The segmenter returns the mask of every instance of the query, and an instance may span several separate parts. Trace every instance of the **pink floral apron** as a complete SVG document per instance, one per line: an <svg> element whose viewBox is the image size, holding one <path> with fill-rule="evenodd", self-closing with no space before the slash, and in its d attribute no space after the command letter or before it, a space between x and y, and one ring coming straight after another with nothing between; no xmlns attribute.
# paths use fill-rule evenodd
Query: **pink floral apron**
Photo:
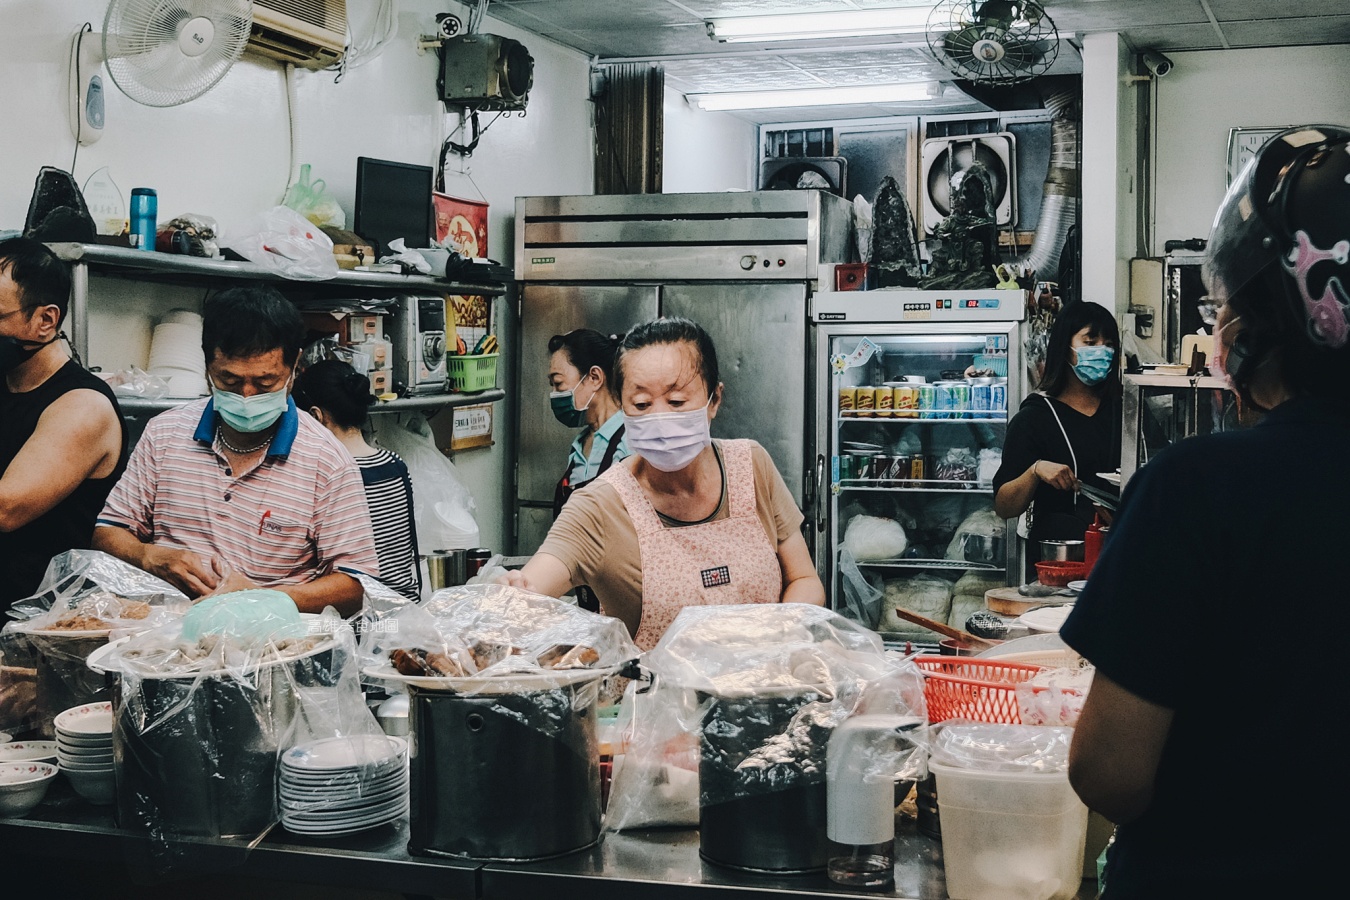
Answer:
<svg viewBox="0 0 1350 900"><path fill-rule="evenodd" d="M751 445L748 440L718 441L725 471L729 517L715 521L680 527L665 527L648 498L627 466L617 465L600 477L615 487L637 529L642 574L642 610L635 642L643 652L653 648L683 606L781 602L783 582L775 543L765 531L757 513Z"/></svg>

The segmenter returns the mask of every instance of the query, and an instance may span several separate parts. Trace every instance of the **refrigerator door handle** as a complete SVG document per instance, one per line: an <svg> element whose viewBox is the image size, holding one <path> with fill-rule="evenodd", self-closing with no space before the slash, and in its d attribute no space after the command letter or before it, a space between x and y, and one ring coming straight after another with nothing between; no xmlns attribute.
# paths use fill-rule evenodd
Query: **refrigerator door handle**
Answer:
<svg viewBox="0 0 1350 900"><path fill-rule="evenodd" d="M825 471L825 458L824 454L819 454L817 459L815 485L815 509L817 521L817 531L823 532L826 526Z"/></svg>

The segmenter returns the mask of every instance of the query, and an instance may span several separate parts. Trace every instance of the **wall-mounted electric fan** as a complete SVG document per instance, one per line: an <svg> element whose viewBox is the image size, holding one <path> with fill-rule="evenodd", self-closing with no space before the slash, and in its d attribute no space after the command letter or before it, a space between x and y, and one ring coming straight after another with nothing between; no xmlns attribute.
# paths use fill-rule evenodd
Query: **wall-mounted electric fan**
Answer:
<svg viewBox="0 0 1350 900"><path fill-rule="evenodd" d="M183 104L207 92L223 78L247 46L252 24L253 0L111 0L106 13L102 38L104 60L113 82L130 98L149 107L165 107Z"/></svg>
<svg viewBox="0 0 1350 900"><path fill-rule="evenodd" d="M927 39L930 50L946 68L963 78L982 84L1005 85L1020 83L1045 74L1057 58L1059 47L1058 33L1051 19L1039 3L1028 0L945 0L934 7L928 18Z"/></svg>

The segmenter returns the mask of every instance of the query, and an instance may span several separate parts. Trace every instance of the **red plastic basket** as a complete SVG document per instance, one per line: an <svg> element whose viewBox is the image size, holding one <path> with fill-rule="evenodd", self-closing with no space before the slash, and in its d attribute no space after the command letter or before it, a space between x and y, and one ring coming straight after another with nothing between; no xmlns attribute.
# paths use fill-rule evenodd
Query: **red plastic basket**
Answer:
<svg viewBox="0 0 1350 900"><path fill-rule="evenodd" d="M1021 720L1016 696L1016 685L1029 680L1044 669L1040 666L991 659L942 656L919 656L914 661L924 675L924 692L930 724L957 718L992 723L1020 724Z"/></svg>

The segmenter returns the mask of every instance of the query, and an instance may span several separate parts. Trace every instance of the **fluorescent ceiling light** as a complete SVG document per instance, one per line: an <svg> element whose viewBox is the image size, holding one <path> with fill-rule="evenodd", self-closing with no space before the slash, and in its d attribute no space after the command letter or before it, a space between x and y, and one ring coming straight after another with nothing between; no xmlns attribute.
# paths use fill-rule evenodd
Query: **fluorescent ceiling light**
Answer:
<svg viewBox="0 0 1350 900"><path fill-rule="evenodd" d="M720 42L746 42L780 40L800 40L858 36L924 33L930 11L929 6L890 9L718 18L706 21L709 37Z"/></svg>
<svg viewBox="0 0 1350 900"><path fill-rule="evenodd" d="M925 101L941 95L940 86L937 82L913 82L896 84L810 88L787 90L748 91L688 94L687 99L703 110L714 111L902 102Z"/></svg>

